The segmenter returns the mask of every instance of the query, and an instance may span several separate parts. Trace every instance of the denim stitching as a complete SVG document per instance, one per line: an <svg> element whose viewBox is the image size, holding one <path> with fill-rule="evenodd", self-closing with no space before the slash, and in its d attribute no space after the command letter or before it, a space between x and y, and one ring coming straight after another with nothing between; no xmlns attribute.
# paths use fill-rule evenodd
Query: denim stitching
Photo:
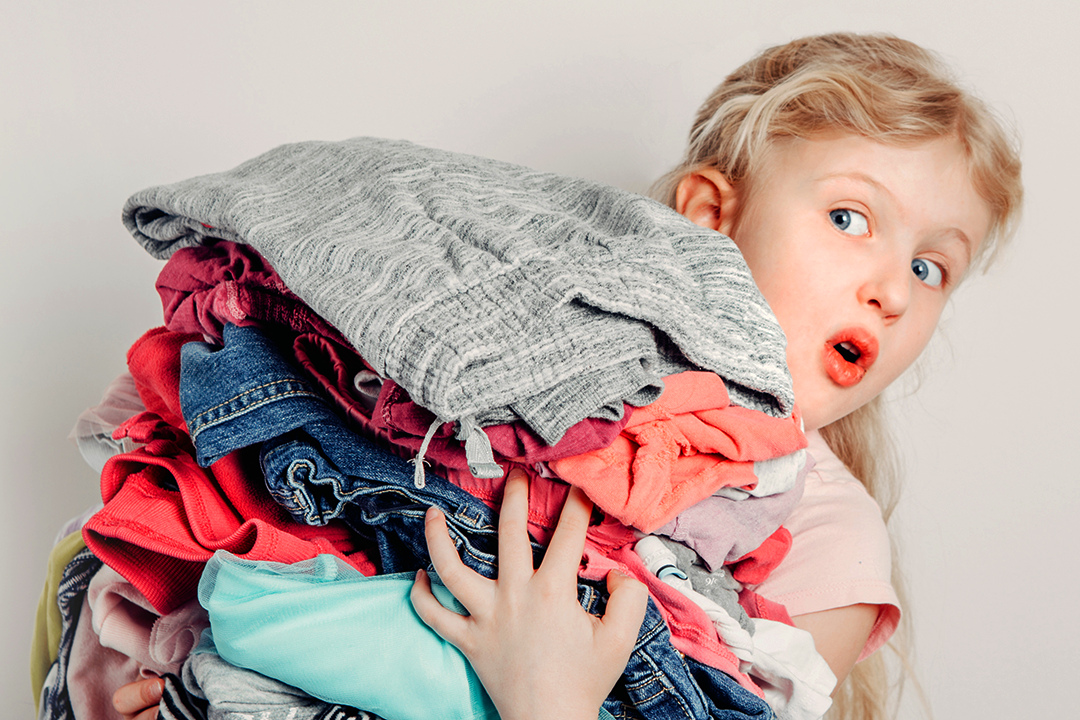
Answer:
<svg viewBox="0 0 1080 720"><path fill-rule="evenodd" d="M669 705L674 702L684 717L692 719L694 715L692 709L683 695L675 686L669 674L661 669L661 664L648 651L666 628L666 624L658 618L639 638L631 657L647 667L649 671L639 670L635 673L639 678L629 683L623 683L625 688L633 701L635 707L654 701L665 696L669 699L665 705L670 713L676 710ZM653 683L658 686L656 691L644 696L646 686ZM694 682L694 688L700 696L701 692Z"/></svg>
<svg viewBox="0 0 1080 720"><path fill-rule="evenodd" d="M202 415L212 412L217 409L229 404L235 400L253 392L276 385L296 383L303 385L302 381L290 378L280 380L276 380L256 386L234 396L228 400L224 401L201 412L196 418Z"/></svg>
<svg viewBox="0 0 1080 720"><path fill-rule="evenodd" d="M317 477L317 465L313 461L306 459L296 459L291 462L284 471L288 484L296 490L294 494L305 513L305 522L309 525L317 524L311 520L320 521L322 525L327 521L339 517L344 511L346 503L353 497L362 492L364 488L358 488L350 492L342 491L342 484L339 479L331 475L326 477ZM337 503L336 507L327 514L320 509L306 484L308 483L325 486L330 485ZM296 480L297 471L301 468L307 469L309 474L306 480Z"/></svg>
<svg viewBox="0 0 1080 720"><path fill-rule="evenodd" d="M289 397L298 396L309 397L318 399L317 395L309 391L298 390L276 394L250 404L246 404L236 410L215 419L209 420L196 427L191 433L193 439L204 430L214 427L239 415L245 414L268 404L276 402Z"/></svg>
<svg viewBox="0 0 1080 720"><path fill-rule="evenodd" d="M208 415L221 408L241 400L245 396L260 390L280 385L288 385L301 382L296 380L277 381L252 388L200 413L192 418L189 424L192 438L205 429L230 419L238 415L258 408L284 398L296 396L301 396L321 399L316 393L302 388L279 393L274 393L251 404L243 404L240 408L218 417L203 419Z"/></svg>

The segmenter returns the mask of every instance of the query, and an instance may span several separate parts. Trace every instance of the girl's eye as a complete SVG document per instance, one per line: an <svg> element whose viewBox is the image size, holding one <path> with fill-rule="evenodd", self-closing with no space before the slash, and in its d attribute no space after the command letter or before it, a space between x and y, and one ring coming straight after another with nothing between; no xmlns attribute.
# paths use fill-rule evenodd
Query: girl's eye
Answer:
<svg viewBox="0 0 1080 720"><path fill-rule="evenodd" d="M847 209L837 209L829 212L830 219L837 228L845 233L856 236L864 236L868 234L869 230L867 218L859 212Z"/></svg>
<svg viewBox="0 0 1080 720"><path fill-rule="evenodd" d="M921 258L917 258L912 261L911 267L914 273L922 282L931 287L940 287L944 280L944 272L941 266L934 262Z"/></svg>

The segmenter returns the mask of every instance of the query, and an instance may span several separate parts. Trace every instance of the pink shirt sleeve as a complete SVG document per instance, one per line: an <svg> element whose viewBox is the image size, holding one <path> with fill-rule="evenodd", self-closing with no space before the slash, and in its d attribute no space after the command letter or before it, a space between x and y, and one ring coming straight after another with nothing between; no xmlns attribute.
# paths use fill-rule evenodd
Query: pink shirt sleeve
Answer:
<svg viewBox="0 0 1080 720"><path fill-rule="evenodd" d="M781 603L794 616L862 603L879 605L879 616L859 659L864 659L882 646L896 629L900 616L899 602L891 583L891 550L889 536L879 507L863 486L831 451L818 432L807 433L810 453L816 461L814 469L808 474L803 497L785 523L793 538L790 553L765 581L752 589L769 599Z"/></svg>

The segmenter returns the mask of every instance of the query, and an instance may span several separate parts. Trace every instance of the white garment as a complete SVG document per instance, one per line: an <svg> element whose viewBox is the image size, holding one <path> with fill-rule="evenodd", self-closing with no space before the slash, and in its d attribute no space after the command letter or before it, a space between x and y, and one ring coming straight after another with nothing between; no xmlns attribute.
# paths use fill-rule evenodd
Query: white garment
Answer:
<svg viewBox="0 0 1080 720"><path fill-rule="evenodd" d="M114 440L111 435L124 422L145 409L130 373L125 372L116 378L107 388L98 405L83 411L69 435L69 439L74 440L85 461L99 474L108 459L115 455L133 450L138 445L129 438Z"/></svg>
<svg viewBox="0 0 1080 720"><path fill-rule="evenodd" d="M831 706L831 694L836 685L836 678L825 661L816 650L812 636L808 632L779 622L761 619L753 619L755 627L754 638L753 666L748 673L765 693L765 698L780 720L819 720Z"/></svg>
<svg viewBox="0 0 1080 720"><path fill-rule="evenodd" d="M763 691L766 699L780 720L819 720L831 705L831 694L836 684L836 678L826 662L817 652L812 636L806 631L778 622L754 618L754 631L752 635L740 626L723 607L693 589L690 582L677 568L675 554L655 536L645 536L638 540L635 550L648 570L670 586L678 590L704 610L716 628L720 637L740 661L740 669L751 677Z"/></svg>

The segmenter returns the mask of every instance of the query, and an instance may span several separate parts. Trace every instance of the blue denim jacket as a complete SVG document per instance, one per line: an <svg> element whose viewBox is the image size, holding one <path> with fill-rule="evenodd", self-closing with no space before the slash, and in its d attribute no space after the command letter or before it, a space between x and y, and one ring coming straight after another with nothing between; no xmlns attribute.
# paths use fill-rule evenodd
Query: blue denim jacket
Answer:
<svg viewBox="0 0 1080 720"><path fill-rule="evenodd" d="M497 576L497 515L481 501L444 479L430 474L423 489L414 486L412 465L349 430L317 392L258 329L226 325L222 350L203 343L188 343L182 350L180 397L182 409L201 463L205 465L240 447L261 443L261 461L267 485L274 497L301 521L319 525L339 516L361 534L376 539L383 573L431 569L424 533L424 515L428 506L436 505L446 513L448 528L465 564L488 578ZM625 671L603 706L616 718L682 719L707 718L768 720L774 716L766 702L744 688L726 674L682 655L673 647L663 617L650 599L638 639ZM607 600L602 584L580 581L580 603L589 613L602 614Z"/></svg>

